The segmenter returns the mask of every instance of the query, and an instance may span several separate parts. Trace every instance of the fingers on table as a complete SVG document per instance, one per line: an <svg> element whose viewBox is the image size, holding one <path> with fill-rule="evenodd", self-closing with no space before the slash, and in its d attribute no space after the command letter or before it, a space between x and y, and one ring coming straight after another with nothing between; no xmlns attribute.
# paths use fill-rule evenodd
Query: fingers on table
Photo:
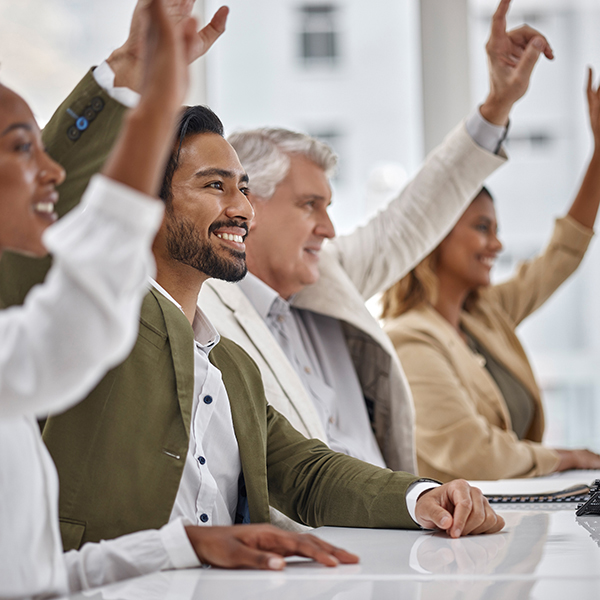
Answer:
<svg viewBox="0 0 600 600"><path fill-rule="evenodd" d="M494 533L500 530L504 527L504 520L493 511L485 497L479 489L471 487L469 488L470 496L470 510L462 528L462 535L473 535L485 533ZM456 509L455 511L455 526L457 526ZM465 512L468 503L464 502Z"/></svg>
<svg viewBox="0 0 600 600"><path fill-rule="evenodd" d="M274 547L269 548L283 556L288 556L297 555L312 559L326 566L335 566L341 563L355 563L359 561L357 556L342 549L334 546L315 536L308 534L294 534L286 532L278 532L276 541L274 539Z"/></svg>

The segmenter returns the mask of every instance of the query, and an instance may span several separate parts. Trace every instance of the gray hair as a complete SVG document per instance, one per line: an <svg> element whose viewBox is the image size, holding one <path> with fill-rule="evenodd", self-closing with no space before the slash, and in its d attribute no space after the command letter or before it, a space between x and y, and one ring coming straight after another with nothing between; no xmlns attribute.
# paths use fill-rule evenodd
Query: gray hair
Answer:
<svg viewBox="0 0 600 600"><path fill-rule="evenodd" d="M277 185L286 177L290 167L290 154L299 154L308 158L324 171L328 178L333 175L338 160L337 156L327 144L305 134L280 128L262 128L258 129L235 132L228 137L228 141L236 151L242 164L250 179L250 187L252 194L268 200L273 194Z"/></svg>

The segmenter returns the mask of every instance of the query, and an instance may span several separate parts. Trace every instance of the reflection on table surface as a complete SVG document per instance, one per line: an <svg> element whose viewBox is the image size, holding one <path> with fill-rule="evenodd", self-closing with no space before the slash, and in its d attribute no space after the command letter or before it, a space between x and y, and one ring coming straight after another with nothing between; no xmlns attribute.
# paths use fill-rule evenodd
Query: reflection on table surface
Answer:
<svg viewBox="0 0 600 600"><path fill-rule="evenodd" d="M78 600L85 598L112 600L150 600L159 599L198 600L213 599L262 600L289 599L384 600L401 598L405 600L487 599L556 598L598 598L600 594L600 517L576 518L572 510L510 511L501 512L507 523L505 530L497 535L468 537L454 540L440 533L412 531L322 528L314 532L324 539L361 555L361 563L329 569L301 559L290 559L287 569L280 573L239 570L200 569L156 574L74 596Z"/></svg>

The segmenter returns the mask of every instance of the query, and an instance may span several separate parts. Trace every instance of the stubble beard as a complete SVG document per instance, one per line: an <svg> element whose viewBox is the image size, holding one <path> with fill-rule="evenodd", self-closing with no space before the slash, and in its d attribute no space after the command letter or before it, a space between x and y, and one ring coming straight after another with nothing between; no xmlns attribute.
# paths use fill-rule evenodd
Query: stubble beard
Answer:
<svg viewBox="0 0 600 600"><path fill-rule="evenodd" d="M229 255L229 259L219 256L208 240L203 240L193 222L185 217L176 217L170 214L167 218L167 249L171 258L191 267L213 278L234 282L240 281L247 274L246 257L245 252L240 252L230 248L225 248ZM216 223L210 229L217 229L222 224Z"/></svg>

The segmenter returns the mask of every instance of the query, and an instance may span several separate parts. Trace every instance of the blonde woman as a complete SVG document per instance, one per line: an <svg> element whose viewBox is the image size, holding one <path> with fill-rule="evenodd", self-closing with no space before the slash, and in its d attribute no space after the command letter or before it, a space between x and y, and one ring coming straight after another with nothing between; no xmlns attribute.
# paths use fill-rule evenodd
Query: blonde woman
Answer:
<svg viewBox="0 0 600 600"><path fill-rule="evenodd" d="M588 246L600 201L600 91L593 88L590 69L587 93L591 126L595 143L593 155L581 187L566 216L557 220L550 243L538 257L522 265L514 277L501 285L490 286L490 271L502 246L497 236L496 214L491 196L484 187L449 234L434 251L406 276L386 292L383 299L384 326L395 346L411 386L416 409L417 454L420 475L446 481L457 478L480 480L536 476L569 469L600 469L600 456L586 450L551 449L543 445L544 417L539 389L525 353L515 333L515 328L546 301L577 268Z"/></svg>

